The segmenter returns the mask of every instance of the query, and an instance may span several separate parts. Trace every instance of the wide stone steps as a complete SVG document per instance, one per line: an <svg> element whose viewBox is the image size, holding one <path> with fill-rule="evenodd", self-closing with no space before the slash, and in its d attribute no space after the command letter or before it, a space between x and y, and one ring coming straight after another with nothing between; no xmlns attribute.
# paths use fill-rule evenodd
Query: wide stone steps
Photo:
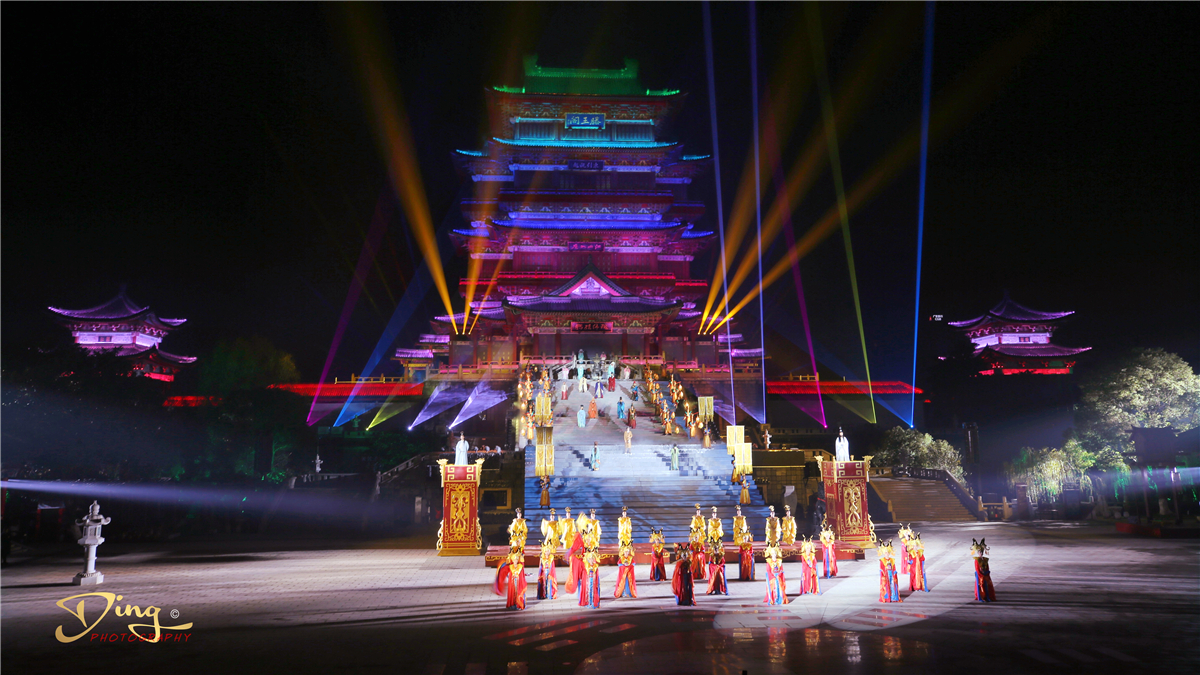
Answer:
<svg viewBox="0 0 1200 675"><path fill-rule="evenodd" d="M635 542L647 542L651 528L662 528L666 541L671 543L687 541L695 504L700 503L705 519L711 516L711 506L717 506L724 524L727 540L732 540L732 521L742 486L731 482L732 462L723 445L707 450L680 442L679 470L670 470L671 443L636 444L627 454L623 444L598 443L598 461L593 471L591 444L558 445L555 452L555 474L551 479L550 500L559 517L564 516L564 507L571 507L573 517L594 508L601 523L601 544L617 544L617 520L624 505L633 524ZM531 541L541 541L540 522L549 512L539 507L540 489L534 468L534 457L527 452L525 491L526 517L529 522ZM752 504L742 507L757 539L761 540L768 511L752 479L748 478Z"/></svg>
<svg viewBox="0 0 1200 675"><path fill-rule="evenodd" d="M890 502L893 517L896 522L967 522L978 520L942 481L910 478L878 478L871 481L872 485L884 500Z"/></svg>

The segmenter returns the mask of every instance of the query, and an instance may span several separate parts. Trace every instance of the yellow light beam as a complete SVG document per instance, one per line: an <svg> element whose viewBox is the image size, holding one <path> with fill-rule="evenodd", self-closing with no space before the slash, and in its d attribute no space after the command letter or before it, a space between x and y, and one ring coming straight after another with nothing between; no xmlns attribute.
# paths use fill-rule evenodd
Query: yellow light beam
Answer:
<svg viewBox="0 0 1200 675"><path fill-rule="evenodd" d="M1007 77L1013 75L1019 62L1027 56L1045 36L1058 12L1054 7L1034 19L1017 33L988 51L964 76L960 77L954 90L940 97L930 117L930 142L943 140L968 119L970 114L983 105L988 93L997 90ZM847 213L854 213L893 179L899 171L914 159L919 149L919 122L912 127L846 196ZM734 316L759 293L788 271L793 262L800 259L837 229L841 217L835 204L804 235L789 252L765 274L761 286L752 290L731 308L725 319L711 328L709 333Z"/></svg>
<svg viewBox="0 0 1200 675"><path fill-rule="evenodd" d="M845 132L854 126L870 95L889 72L902 64L901 52L915 44L904 27L920 16L903 3L894 3L877 17L856 44L850 79L838 92L834 116L835 123ZM775 199L763 222L762 231L764 246L769 246L781 232L786 219L783 209L796 210L820 175L828 159L827 146L823 123L817 122L811 131L800 156L793 165L785 180L784 197ZM758 258L747 255L743 257L729 283L727 296L722 303L725 307L753 270ZM782 140L775 146L767 146L767 153L775 152L785 144ZM712 333L717 327L711 324L705 332ZM778 120L782 119L774 112L767 112Z"/></svg>
<svg viewBox="0 0 1200 675"><path fill-rule="evenodd" d="M403 108L399 87L392 66L393 60L385 45L382 29L386 24L377 7L345 2L342 14L358 68L358 74L372 114L377 138L388 167L390 179L403 207L409 223L455 331L459 333L452 306L421 175L416 159L407 118Z"/></svg>

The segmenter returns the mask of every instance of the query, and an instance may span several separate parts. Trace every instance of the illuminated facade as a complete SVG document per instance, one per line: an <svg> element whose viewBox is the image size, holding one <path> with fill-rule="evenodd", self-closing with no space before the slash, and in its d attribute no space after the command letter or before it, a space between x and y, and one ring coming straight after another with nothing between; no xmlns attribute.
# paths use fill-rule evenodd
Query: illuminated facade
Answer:
<svg viewBox="0 0 1200 675"><path fill-rule="evenodd" d="M194 362L197 358L171 354L161 350L159 346L165 336L185 323L187 319L172 319L159 317L148 307L142 307L130 300L123 285L117 295L105 303L88 309L76 310L49 307L56 321L71 331L75 343L84 349L100 351L110 351L132 360L132 373L171 383L181 368Z"/></svg>
<svg viewBox="0 0 1200 675"><path fill-rule="evenodd" d="M1052 334L1073 312L1043 312L1023 306L1010 299L1007 292L1001 302L981 316L966 321L948 322L950 326L964 333L975 346L974 355L984 367L979 372L984 375L1025 373L1046 374L1072 374L1078 354L1088 351L1090 347L1077 348L1063 347L1052 342Z"/></svg>
<svg viewBox="0 0 1200 675"><path fill-rule="evenodd" d="M395 357L411 367L438 361L452 367L549 359L579 352L625 356L627 362L714 364L721 356L712 337L696 338L700 315L695 303L708 292L709 281L692 277L693 258L716 242L713 231L698 225L706 207L689 192L693 179L711 167L707 156L684 155L684 145L670 138L669 126L686 98L682 92L648 90L639 82L637 62L628 59L623 70L548 69L527 56L523 87L492 87L486 90L490 129L483 150L456 150L452 156L461 174L473 182L473 193L460 203L467 226L453 231L450 238L460 254L469 258L470 275L459 282L459 291L469 307L463 314L436 317L417 349L399 349ZM455 323L466 336L455 335Z"/></svg>

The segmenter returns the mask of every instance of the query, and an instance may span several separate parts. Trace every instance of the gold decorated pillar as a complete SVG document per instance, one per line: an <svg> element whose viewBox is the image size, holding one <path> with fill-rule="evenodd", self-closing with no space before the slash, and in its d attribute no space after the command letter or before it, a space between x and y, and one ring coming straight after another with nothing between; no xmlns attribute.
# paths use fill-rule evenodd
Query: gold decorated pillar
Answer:
<svg viewBox="0 0 1200 675"><path fill-rule="evenodd" d="M822 479L824 483L827 521L831 523L838 542L865 549L874 547L872 528L868 511L868 490L870 455L862 461L826 461L820 463Z"/></svg>
<svg viewBox="0 0 1200 675"><path fill-rule="evenodd" d="M438 460L443 491L443 517L438 534L437 547L439 556L478 555L482 544L480 523L478 517L480 475L484 459L480 458L474 464L460 465L450 465L446 459Z"/></svg>

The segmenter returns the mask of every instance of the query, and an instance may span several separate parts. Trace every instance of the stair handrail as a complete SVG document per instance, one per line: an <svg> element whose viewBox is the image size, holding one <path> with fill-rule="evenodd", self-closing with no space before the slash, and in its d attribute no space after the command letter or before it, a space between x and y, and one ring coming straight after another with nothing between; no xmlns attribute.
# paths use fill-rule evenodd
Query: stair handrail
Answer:
<svg viewBox="0 0 1200 675"><path fill-rule="evenodd" d="M892 472L894 477L904 476L913 478L929 480L941 480L958 499L967 510L980 521L986 521L986 510L981 511L977 501L957 479L947 471L943 469L918 468L901 465L892 466Z"/></svg>
<svg viewBox="0 0 1200 675"><path fill-rule="evenodd" d="M381 473L381 483L389 482L403 472L416 467L422 461L445 453L445 451L436 451L416 455L396 466Z"/></svg>

